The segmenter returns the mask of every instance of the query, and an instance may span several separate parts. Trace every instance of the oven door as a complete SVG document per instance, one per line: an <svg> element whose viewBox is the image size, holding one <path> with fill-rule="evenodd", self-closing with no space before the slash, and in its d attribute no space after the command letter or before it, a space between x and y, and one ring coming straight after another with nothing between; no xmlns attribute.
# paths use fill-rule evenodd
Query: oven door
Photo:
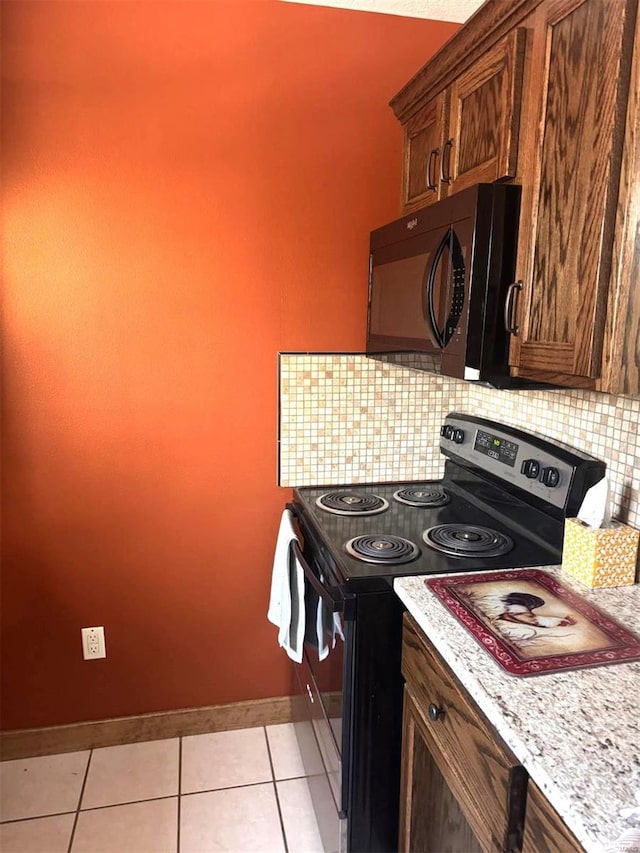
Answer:
<svg viewBox="0 0 640 853"><path fill-rule="evenodd" d="M304 541L303 551L293 542L292 547L305 575L305 602L306 624L303 663L295 668L306 710L306 718L295 725L316 816L325 851L345 850L347 807L350 733L348 656L345 652L352 629L353 596L343 593L337 584L333 567L324 547L293 506Z"/></svg>

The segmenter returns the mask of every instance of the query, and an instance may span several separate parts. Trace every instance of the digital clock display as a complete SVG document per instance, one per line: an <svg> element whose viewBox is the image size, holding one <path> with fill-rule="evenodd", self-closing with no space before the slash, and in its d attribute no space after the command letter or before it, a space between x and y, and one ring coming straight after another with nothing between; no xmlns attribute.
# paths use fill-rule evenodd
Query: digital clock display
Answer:
<svg viewBox="0 0 640 853"><path fill-rule="evenodd" d="M474 445L474 449L486 455L511 467L514 468L519 445L478 429Z"/></svg>

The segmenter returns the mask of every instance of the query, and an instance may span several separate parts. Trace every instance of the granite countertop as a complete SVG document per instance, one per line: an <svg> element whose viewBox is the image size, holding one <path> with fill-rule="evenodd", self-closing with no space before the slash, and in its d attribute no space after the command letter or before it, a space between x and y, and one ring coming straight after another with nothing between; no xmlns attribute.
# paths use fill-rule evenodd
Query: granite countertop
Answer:
<svg viewBox="0 0 640 853"><path fill-rule="evenodd" d="M619 816L620 809L637 805L634 794L640 790L640 661L523 678L507 674L425 585L425 576L397 579L393 587L403 603L508 746L587 851L601 851L625 831L639 825ZM560 572L559 567L539 567L640 635L640 585L590 591Z"/></svg>

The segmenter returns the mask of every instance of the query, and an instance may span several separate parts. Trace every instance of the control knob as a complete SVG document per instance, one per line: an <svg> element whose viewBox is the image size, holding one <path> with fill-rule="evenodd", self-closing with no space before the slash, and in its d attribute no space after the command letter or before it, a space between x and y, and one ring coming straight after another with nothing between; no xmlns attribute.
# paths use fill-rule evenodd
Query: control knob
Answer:
<svg viewBox="0 0 640 853"><path fill-rule="evenodd" d="M533 459L528 459L523 461L521 468L521 473L525 475L525 477L532 479L537 479L540 473L540 464L537 460Z"/></svg>
<svg viewBox="0 0 640 853"><path fill-rule="evenodd" d="M450 440L454 438L454 434L455 432L454 428L450 425L446 425L441 428L441 434L445 439Z"/></svg>
<svg viewBox="0 0 640 853"><path fill-rule="evenodd" d="M462 444L464 441L465 432L462 429L456 428L453 433L453 439L454 443L458 444Z"/></svg>
<svg viewBox="0 0 640 853"><path fill-rule="evenodd" d="M548 487L553 488L557 486L559 482L560 478L560 474L557 468L553 467L548 467L543 469L541 479L542 483Z"/></svg>

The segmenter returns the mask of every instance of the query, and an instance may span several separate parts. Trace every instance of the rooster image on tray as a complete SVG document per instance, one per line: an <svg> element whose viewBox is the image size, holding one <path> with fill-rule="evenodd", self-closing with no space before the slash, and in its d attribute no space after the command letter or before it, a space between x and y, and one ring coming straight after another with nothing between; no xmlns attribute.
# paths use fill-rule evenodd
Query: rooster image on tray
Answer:
<svg viewBox="0 0 640 853"><path fill-rule="evenodd" d="M534 612L546 605L545 599L527 592L488 593L482 594L474 591L463 596L475 612L484 617L494 630L522 650L538 644L540 639L563 638L572 633L569 629L577 624L577 620L569 614L538 613Z"/></svg>
<svg viewBox="0 0 640 853"><path fill-rule="evenodd" d="M511 674L529 675L577 666L591 666L616 660L629 659L639 644L640 640L543 571L536 568L509 572L499 572L482 576L463 575L456 578L429 579L424 582L472 634Z"/></svg>

